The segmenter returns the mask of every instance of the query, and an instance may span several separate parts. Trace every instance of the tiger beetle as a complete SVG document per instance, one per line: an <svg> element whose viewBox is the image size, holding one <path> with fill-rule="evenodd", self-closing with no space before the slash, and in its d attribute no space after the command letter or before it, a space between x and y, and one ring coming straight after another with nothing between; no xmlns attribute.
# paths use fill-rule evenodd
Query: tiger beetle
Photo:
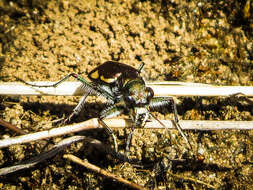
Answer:
<svg viewBox="0 0 253 190"><path fill-rule="evenodd" d="M74 109L70 116L64 120L64 123L69 122L74 116L78 115L84 106L87 96L92 95L100 95L105 97L108 101L108 105L105 109L101 111L98 117L100 123L106 128L110 135L112 135L116 152L118 151L116 140L116 138L112 130L106 124L103 119L117 116L121 114L129 114L134 124L131 128L131 131L127 139L126 153L128 153L134 129L138 127L144 127L150 116L155 119L166 128L166 126L157 119L151 112L154 111L160 111L160 109L171 104L174 115L174 124L191 149L191 146L180 126L178 121L176 105L172 97L155 97L152 88L146 86L145 82L140 75L145 63L141 64L138 69L136 69L128 65L114 61L107 61L93 70L88 74L88 78L92 81L90 83L77 74L73 73L66 76L54 84L50 85L35 85L27 83L26 84L37 87L55 87L70 77L73 77L82 82L81 88L85 90L85 94Z"/></svg>

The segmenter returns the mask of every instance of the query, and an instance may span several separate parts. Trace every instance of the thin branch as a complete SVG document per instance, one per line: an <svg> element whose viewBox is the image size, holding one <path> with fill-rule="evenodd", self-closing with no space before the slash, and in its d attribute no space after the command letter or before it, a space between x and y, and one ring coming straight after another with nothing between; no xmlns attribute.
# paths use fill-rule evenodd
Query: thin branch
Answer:
<svg viewBox="0 0 253 190"><path fill-rule="evenodd" d="M19 134L23 135L28 134L26 132L19 128L13 125L12 124L1 119L0 120L0 125L9 129Z"/></svg>
<svg viewBox="0 0 253 190"><path fill-rule="evenodd" d="M38 155L28 160L24 161L22 161L12 166L7 167L3 168L0 168L0 176L1 176L13 173L21 170L28 169L35 167L36 165L45 161L50 158L54 157L54 156L68 147L72 144L81 141L85 143L89 143L89 144L94 146L101 151L103 151L107 154L109 154L118 159L125 162L126 161L130 163L138 164L139 163L134 160L132 160L125 157L125 155L119 152L115 152L110 146L104 144L100 141L99 140L84 136L71 136L73 137L69 137L62 140L56 144L49 150Z"/></svg>
<svg viewBox="0 0 253 190"><path fill-rule="evenodd" d="M31 168L44 161L52 157L53 157L61 151L63 150L73 143L86 140L88 140L90 139L84 136L74 136L72 137L66 138L61 141L57 144L53 146L53 148L48 151L45 152L40 154L40 155L34 157L29 160L21 162L12 166L3 168L0 169L0 176L1 176L13 173L20 170L27 169Z"/></svg>
<svg viewBox="0 0 253 190"><path fill-rule="evenodd" d="M116 181L124 184L127 185L132 188L140 190L144 190L145 188L139 185L129 181L123 178L117 176L113 174L106 171L107 170L102 169L97 166L90 163L86 160L82 160L79 158L71 154L65 154L63 157L72 161L89 169L99 174L108 178L110 178Z"/></svg>
<svg viewBox="0 0 253 190"><path fill-rule="evenodd" d="M38 132L26 135L19 136L0 140L0 148L7 147L11 145L20 144L31 142L48 138L65 135L71 133L73 133L92 129L103 128L98 122L97 118L94 118L80 123L69 125L63 127L55 128L45 131ZM182 129L185 130L200 130L204 131L209 130L248 130L253 129L253 121L216 121L194 120L180 120L179 122ZM120 119L114 118L116 119L106 119L104 120L107 125L112 128L118 128L131 127L133 123L128 119ZM145 125L145 129L160 129L164 128L158 121L154 120L149 122ZM167 126L168 129L175 129L172 120L161 120L162 123Z"/></svg>
<svg viewBox="0 0 253 190"><path fill-rule="evenodd" d="M238 94L249 97L253 97L253 86L218 86L198 83L176 82L156 82L154 83L147 83L147 85L153 89L156 96L229 96L233 95ZM56 87L35 87L29 86L25 84L14 82L8 82L4 83L0 83L0 95L23 95L27 96L42 95L50 95L54 96L58 95L71 96L80 96L84 94L84 90L81 86L81 82L64 82L60 84ZM39 81L41 82L30 82L28 83L39 85L47 85L54 84L54 82Z"/></svg>
<svg viewBox="0 0 253 190"><path fill-rule="evenodd" d="M55 128L48 130L34 133L26 135L19 136L0 140L0 148L7 147L11 145L20 144L31 142L44 139L53 137L60 136L81 131L86 130L99 128L101 127L98 122L97 119L90 119L90 120L72 125L68 125L63 127Z"/></svg>
<svg viewBox="0 0 253 190"><path fill-rule="evenodd" d="M169 171L167 171L168 174L174 177L185 180L185 181L189 181L203 185L207 186L207 187L212 189L216 189L218 188L210 184L200 180L189 177L183 176L176 174L173 173Z"/></svg>

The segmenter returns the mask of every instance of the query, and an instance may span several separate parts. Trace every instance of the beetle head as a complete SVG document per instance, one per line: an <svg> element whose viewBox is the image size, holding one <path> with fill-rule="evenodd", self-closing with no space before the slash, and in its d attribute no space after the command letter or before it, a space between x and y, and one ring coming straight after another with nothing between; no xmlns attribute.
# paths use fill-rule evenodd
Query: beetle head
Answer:
<svg viewBox="0 0 253 190"><path fill-rule="evenodd" d="M148 108L150 100L153 98L154 94L152 89L148 87L146 87L145 82L141 79L136 79L128 82L124 87L124 95L123 93L125 103L130 113L130 115L137 126L144 126L148 118L149 113Z"/></svg>
<svg viewBox="0 0 253 190"><path fill-rule="evenodd" d="M154 94L153 90L145 85L145 82L141 79L136 79L128 82L124 87L123 93L124 99L128 107L131 107L148 105L151 99L153 98Z"/></svg>

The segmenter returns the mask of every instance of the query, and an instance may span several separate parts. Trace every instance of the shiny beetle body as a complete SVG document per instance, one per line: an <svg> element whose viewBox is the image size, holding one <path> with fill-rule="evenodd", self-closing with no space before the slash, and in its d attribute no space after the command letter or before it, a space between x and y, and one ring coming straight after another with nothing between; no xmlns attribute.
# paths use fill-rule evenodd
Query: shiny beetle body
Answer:
<svg viewBox="0 0 253 190"><path fill-rule="evenodd" d="M108 61L91 71L88 76L93 83L99 91L103 91L109 94L112 99L112 105L108 108L100 113L100 118L106 118L112 115L120 113L128 113L133 120L136 125L136 127L140 126L144 126L146 121L148 118L148 108L150 101L153 97L154 94L152 89L146 86L145 82L140 75L141 68L138 70L132 67L118 62Z"/></svg>
<svg viewBox="0 0 253 190"><path fill-rule="evenodd" d="M171 105L174 113L174 124L186 141L191 149L191 146L183 132L178 122L176 105L172 97L154 97L154 93L152 89L146 86L145 82L140 74L144 64L141 64L139 68L137 69L125 64L113 61L107 61L93 70L88 74L88 78L92 81L90 83L77 74L71 73L53 85L43 86L33 85L31 86L44 87L55 87L67 79L71 76L82 82L82 87L86 92L69 117L63 121L65 123L69 121L83 109L85 103L86 97L92 94L103 96L108 100L108 105L105 109L101 111L98 117L101 123L113 137L116 151L118 151L116 140L116 138L112 131L105 123L103 119L117 116L121 114L128 114L131 118L134 124L132 127L132 132L129 134L127 142L126 151L129 152L129 147L133 133L135 127L144 127L149 117L152 117L157 120L166 128L151 112L154 111L160 111L164 107Z"/></svg>

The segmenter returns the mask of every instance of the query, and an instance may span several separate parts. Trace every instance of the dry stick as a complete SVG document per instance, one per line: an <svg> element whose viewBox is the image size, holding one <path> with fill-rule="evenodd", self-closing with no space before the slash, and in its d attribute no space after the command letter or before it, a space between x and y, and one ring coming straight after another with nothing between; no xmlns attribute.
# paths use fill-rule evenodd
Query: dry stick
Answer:
<svg viewBox="0 0 253 190"><path fill-rule="evenodd" d="M21 162L16 164L15 165L3 168L0 168L0 176L6 175L20 170L27 169L31 168L44 161L48 159L53 157L61 151L68 147L69 146L73 143L81 141L85 141L90 142L95 141L97 140L93 140L84 136L74 136L72 137L66 138L62 140L55 145L48 151L44 152L39 155L32 158L26 161Z"/></svg>
<svg viewBox="0 0 253 190"><path fill-rule="evenodd" d="M22 161L12 166L1 168L0 169L0 176L1 176L13 173L21 170L28 169L34 167L38 164L53 157L57 154L62 151L69 146L74 143L81 141L85 143L88 143L95 146L100 150L102 150L106 153L111 155L116 156L120 159L125 160L124 155L120 153L117 153L112 150L110 146L104 144L100 141L99 140L83 136L73 136L64 139L54 145L51 149L25 161Z"/></svg>
<svg viewBox="0 0 253 190"><path fill-rule="evenodd" d="M69 125L63 127L55 128L45 131L38 132L26 135L19 136L0 140L0 148L7 147L11 145L26 143L44 139L59 136L91 129L103 128L98 122L97 118L94 118L80 123ZM183 130L204 130L202 131L211 130L225 130L229 129L236 130L248 130L253 129L253 121L216 121L194 120L180 120L179 122ZM112 128L117 128L132 127L132 122L128 119L120 119L114 118L116 119L106 119L104 120L107 125ZM145 125L145 129L161 129L163 128L158 121L153 121L149 122ZM173 121L169 120L161 120L162 123L167 126L168 129L175 129L174 126Z"/></svg>
<svg viewBox="0 0 253 190"><path fill-rule="evenodd" d="M253 86L219 86L203 84L198 83L170 82L156 82L154 83L147 83L147 85L153 89L156 96L230 96L236 94L241 94L249 97L253 97ZM56 87L45 88L41 87L34 87L26 85L22 83L10 82L0 83L0 95L23 95L27 96L40 95L49 95L56 96L54 95L75 96L80 96L84 94L83 88L81 88L81 82L64 82L60 84ZM47 85L54 84L54 82L45 82L39 81L41 82L30 82L28 83L39 85Z"/></svg>
<svg viewBox="0 0 253 190"><path fill-rule="evenodd" d="M112 179L116 181L124 184L127 185L132 188L140 190L144 190L145 188L139 185L129 181L123 178L117 176L108 172L105 170L98 167L97 166L90 163L86 160L82 160L79 158L71 154L65 154L63 157L72 161L89 169L101 175Z"/></svg>
<svg viewBox="0 0 253 190"><path fill-rule="evenodd" d="M23 135L28 134L26 132L19 128L13 125L12 124L1 119L0 120L0 125L1 125L19 134Z"/></svg>
<svg viewBox="0 0 253 190"><path fill-rule="evenodd" d="M182 176L177 174L173 174L172 172L168 171L167 171L169 175L173 176L174 177L188 181L194 182L200 184L207 186L209 188L216 189L216 187L212 185L207 183L200 180L199 180L189 177Z"/></svg>
<svg viewBox="0 0 253 190"><path fill-rule="evenodd" d="M45 131L38 132L26 135L19 136L0 140L0 148L7 147L11 145L26 143L44 139L48 138L53 137L64 135L71 133L78 132L84 130L94 129L102 127L99 124L97 119L90 119L90 120L72 125L68 125L63 127L55 128Z"/></svg>

